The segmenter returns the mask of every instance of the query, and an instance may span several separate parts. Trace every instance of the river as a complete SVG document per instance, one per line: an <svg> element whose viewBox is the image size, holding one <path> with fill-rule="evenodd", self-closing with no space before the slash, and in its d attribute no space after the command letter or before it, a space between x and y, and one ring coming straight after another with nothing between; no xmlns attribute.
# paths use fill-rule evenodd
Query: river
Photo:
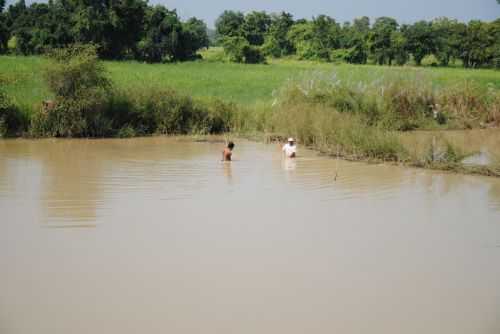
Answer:
<svg viewBox="0 0 500 334"><path fill-rule="evenodd" d="M300 148L297 160L282 160L278 146L237 140L233 163L219 163L223 142L198 142L184 138L155 137L132 139L74 140L0 140L0 334L198 333L337 333L500 334L500 179L375 164L356 163L322 157Z"/></svg>

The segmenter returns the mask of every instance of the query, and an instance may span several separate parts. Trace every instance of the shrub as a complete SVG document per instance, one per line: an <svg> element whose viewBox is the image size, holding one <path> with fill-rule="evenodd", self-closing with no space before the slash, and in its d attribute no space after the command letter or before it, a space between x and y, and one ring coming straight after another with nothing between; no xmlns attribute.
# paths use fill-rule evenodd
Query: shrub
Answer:
<svg viewBox="0 0 500 334"><path fill-rule="evenodd" d="M350 58L350 50L348 49L335 49L330 52L330 61L337 63L349 62Z"/></svg>
<svg viewBox="0 0 500 334"><path fill-rule="evenodd" d="M254 64L265 63L265 57L263 53L259 47L251 45L247 45L243 50L245 63L250 64Z"/></svg>
<svg viewBox="0 0 500 334"><path fill-rule="evenodd" d="M199 108L206 108L207 112L206 115L206 119L203 121L205 133L209 133L212 134L228 132L232 130L232 125L234 116L237 112L237 108L235 104L229 103L224 102L218 99L210 99L210 100L198 102L200 104Z"/></svg>
<svg viewBox="0 0 500 334"><path fill-rule="evenodd" d="M231 117L235 109L234 105L228 104L218 100L212 100L196 101L171 89L151 89L131 92L127 91L118 91L113 94L106 109L105 118L110 120L112 129L119 129L117 135L121 136L122 131L130 132L127 128L133 129L135 135L162 134L214 133L221 133L230 130Z"/></svg>
<svg viewBox="0 0 500 334"><path fill-rule="evenodd" d="M436 67L439 65L439 61L436 57L435 55L429 55L425 57L424 57L421 62L421 65L426 66Z"/></svg>
<svg viewBox="0 0 500 334"><path fill-rule="evenodd" d="M55 97L51 103L46 103L32 116L31 133L37 136L63 136L67 137L86 136L106 136L115 135L121 137L155 134L185 134L193 132L216 133L229 130L234 106L218 101L196 101L171 89L158 89L126 91L117 91L112 88L102 64L98 61L95 46L76 45L67 49L55 50L50 55L51 62L45 71L45 78Z"/></svg>
<svg viewBox="0 0 500 334"><path fill-rule="evenodd" d="M250 45L246 39L242 37L237 36L235 37L224 37L222 44L224 48L224 51L228 57L232 62L253 64L265 62L265 58L260 48L256 46Z"/></svg>
<svg viewBox="0 0 500 334"><path fill-rule="evenodd" d="M0 90L0 137L12 136L17 135L24 131L26 127L26 118L17 106L14 105L5 93Z"/></svg>
<svg viewBox="0 0 500 334"><path fill-rule="evenodd" d="M136 132L133 127L129 126L131 125L126 125L118 131L117 136L117 137L122 138L129 138L134 137L136 136Z"/></svg>
<svg viewBox="0 0 500 334"><path fill-rule="evenodd" d="M75 45L65 49L56 49L49 54L50 62L44 70L44 77L55 98L53 108L40 108L34 116L32 122L32 134L39 136L60 136L64 137L87 136L105 136L110 130L108 121L102 116L103 110L107 103L107 97L111 89L111 85L102 64L97 58L96 47L91 45Z"/></svg>
<svg viewBox="0 0 500 334"><path fill-rule="evenodd" d="M367 54L365 48L361 45L356 45L356 46L349 48L333 49L330 53L329 60L334 63L341 63L362 64L366 64L367 58Z"/></svg>

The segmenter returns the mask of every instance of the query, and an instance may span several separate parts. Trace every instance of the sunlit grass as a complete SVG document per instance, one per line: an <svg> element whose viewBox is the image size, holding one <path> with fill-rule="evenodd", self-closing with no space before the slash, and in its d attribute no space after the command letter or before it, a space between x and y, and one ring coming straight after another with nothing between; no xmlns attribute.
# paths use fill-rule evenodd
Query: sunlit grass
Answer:
<svg viewBox="0 0 500 334"><path fill-rule="evenodd" d="M382 67L373 65L356 65L342 64L338 65L325 63L296 61L291 59L271 60L265 65L251 65L216 62L207 60L203 61L168 64L146 64L135 62L106 62L105 64L113 82L118 88L133 89L142 89L152 87L170 87L183 93L198 97L217 97L243 105L252 105L258 102L267 102L272 100L274 91L280 87L289 79L300 77L309 72L335 73L340 80L371 82L385 76L425 76L437 86L449 86L465 80L472 80L481 86L500 90L500 72L493 70L471 70L451 68ZM0 75L7 81L4 85L5 91L17 104L31 106L51 97L42 77L42 69L47 60L41 57L0 56Z"/></svg>

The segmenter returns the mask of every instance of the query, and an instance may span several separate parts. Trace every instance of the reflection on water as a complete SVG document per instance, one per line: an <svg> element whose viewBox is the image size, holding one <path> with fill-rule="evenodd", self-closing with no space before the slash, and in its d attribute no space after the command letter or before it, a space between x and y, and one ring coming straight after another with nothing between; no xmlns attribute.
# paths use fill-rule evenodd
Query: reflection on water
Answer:
<svg viewBox="0 0 500 334"><path fill-rule="evenodd" d="M168 138L146 138L125 140L0 140L0 333L130 333L153 332L192 333L292 333L326 332L353 333L500 333L500 325L500 235L500 179L458 175L384 165L372 165L327 159L303 149L297 159L283 159L277 147L243 141L237 142L237 162L220 163L221 143L204 143Z"/></svg>
<svg viewBox="0 0 500 334"><path fill-rule="evenodd" d="M464 153L473 154L473 156L464 162L469 163L483 165L493 162L498 162L500 158L500 131L495 128L491 129L479 129L460 131L443 131L439 132L433 131L420 131L406 132L401 135L402 140L408 148L415 151L420 154L434 138L441 138L461 149Z"/></svg>
<svg viewBox="0 0 500 334"><path fill-rule="evenodd" d="M225 162L221 162L221 164L223 167L223 171L224 175L227 179L229 184L231 184L232 178L232 162L228 161L223 161Z"/></svg>
<svg viewBox="0 0 500 334"><path fill-rule="evenodd" d="M298 161L294 158L288 158L284 157L282 160L282 166L283 170L287 171L291 171L295 170L297 165L296 161Z"/></svg>

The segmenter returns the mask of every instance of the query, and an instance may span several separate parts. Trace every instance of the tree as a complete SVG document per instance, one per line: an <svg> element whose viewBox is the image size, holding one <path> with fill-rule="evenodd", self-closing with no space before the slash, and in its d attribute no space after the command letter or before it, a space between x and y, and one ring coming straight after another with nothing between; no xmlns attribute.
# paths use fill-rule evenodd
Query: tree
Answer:
<svg viewBox="0 0 500 334"><path fill-rule="evenodd" d="M394 59L397 65L403 65L408 62L409 56L407 49L407 40L404 35L401 31L393 31L391 35L391 47Z"/></svg>
<svg viewBox="0 0 500 334"><path fill-rule="evenodd" d="M184 23L180 21L175 11L170 11L164 7L149 7L146 0L50 0L46 3L33 3L27 8L23 0L10 6L7 15L7 26L16 40L16 48L19 53L28 54L38 54L54 48L61 48L75 43L96 45L99 58L117 59L132 58L148 61L168 61L193 59L198 49L208 45L207 29L203 22L193 18ZM0 23L0 46L3 42Z"/></svg>
<svg viewBox="0 0 500 334"><path fill-rule="evenodd" d="M223 39L223 43L224 51L231 61L239 63L245 63L250 64L263 63L265 59L259 48L250 44L244 37L238 36L228 36Z"/></svg>
<svg viewBox="0 0 500 334"><path fill-rule="evenodd" d="M421 65L422 59L427 55L435 53L436 49L436 37L433 31L431 22L419 21L408 27L405 31L405 36L408 42L408 50L413 56L417 66Z"/></svg>
<svg viewBox="0 0 500 334"><path fill-rule="evenodd" d="M263 48L266 54L271 55L275 57L279 57L292 54L294 51L293 45L287 37L289 30L293 26L294 22L293 17L290 13L283 12L278 15L271 15L271 23L266 36L265 41Z"/></svg>
<svg viewBox="0 0 500 334"><path fill-rule="evenodd" d="M355 31L362 34L363 35L367 35L370 31L370 20L368 17L364 16L360 18L355 18L352 26Z"/></svg>
<svg viewBox="0 0 500 334"><path fill-rule="evenodd" d="M116 0L112 1L98 0L74 0L76 5L71 17L72 33L76 42L85 43L92 43L99 46L99 54L101 57L114 59L121 58L127 54L131 54L137 42L140 38L142 31L146 7L146 2L142 0Z"/></svg>
<svg viewBox="0 0 500 334"><path fill-rule="evenodd" d="M142 37L137 46L137 58L144 61L150 62L173 61L178 59L178 54L179 38L182 32L182 25L177 15L176 11L171 11L160 5L148 9L146 15L144 32Z"/></svg>
<svg viewBox="0 0 500 334"><path fill-rule="evenodd" d="M371 53L379 65L387 64L391 65L394 58L394 50L392 49L391 36L393 36L393 33L397 31L398 27L397 21L392 18L386 17L381 17L376 20L369 36L369 48Z"/></svg>
<svg viewBox="0 0 500 334"><path fill-rule="evenodd" d="M215 23L216 31L217 35L219 39L223 39L225 37L229 37L242 36L243 34L242 27L245 21L245 18L242 12L228 11L226 10L218 17Z"/></svg>
<svg viewBox="0 0 500 334"><path fill-rule="evenodd" d="M6 22L9 29L13 29L12 28L18 18L23 15L27 8L26 5L25 0L20 0L14 4L9 6L7 12L7 20Z"/></svg>
<svg viewBox="0 0 500 334"><path fill-rule="evenodd" d="M314 58L314 50L312 49L311 40L313 36L313 31L311 23L306 21L297 21L290 29L287 35L287 39L292 43L293 47L296 51L297 56L301 59L310 59Z"/></svg>
<svg viewBox="0 0 500 334"><path fill-rule="evenodd" d="M294 47L297 51L297 55L302 59L307 59L330 60L330 53L335 49L340 48L340 40L341 34L340 27L333 18L323 15L321 15L309 22L304 22L296 23L290 30L288 34L288 39L293 43Z"/></svg>
<svg viewBox="0 0 500 334"><path fill-rule="evenodd" d="M271 17L266 13L262 11L258 12L254 11L246 15L244 22L242 27L243 35L246 38L250 45L255 45L259 46L263 44L265 36L268 31L271 24Z"/></svg>
<svg viewBox="0 0 500 334"><path fill-rule="evenodd" d="M348 22L345 22L341 30L340 47L344 50L338 54L342 55L344 60L350 63L360 64L364 64L367 62L368 54L367 40L370 27L369 18L367 17L355 19L352 25Z"/></svg>
<svg viewBox="0 0 500 334"><path fill-rule="evenodd" d="M491 66L492 66L498 69L500 68L500 19L497 19L489 24L490 36L492 36L492 40L493 42L489 49L489 53L491 54Z"/></svg>
<svg viewBox="0 0 500 334"><path fill-rule="evenodd" d="M3 15L5 15L5 19L4 23L6 26L8 30L8 34L10 35L14 35L16 27L19 26L18 22L17 20L21 17L23 16L26 11L26 5L24 0L20 0L14 4L9 6L7 12ZM4 37L2 38L5 38L5 34Z"/></svg>
<svg viewBox="0 0 500 334"><path fill-rule="evenodd" d="M116 0L111 2L112 4L109 9L109 13L110 29L107 43L108 49L106 50L104 55L109 58L115 59L122 58L127 55L131 55L134 53L137 42L139 41L143 30L147 4L146 0Z"/></svg>
<svg viewBox="0 0 500 334"><path fill-rule="evenodd" d="M438 18L432 22L432 28L435 39L435 55L442 66L447 66L454 58L458 58L460 54L460 49L463 37L463 30L460 23L455 20L451 20L447 18Z"/></svg>
<svg viewBox="0 0 500 334"><path fill-rule="evenodd" d="M10 6L7 12L7 20L11 35L16 38L16 52L24 54L42 53L49 49L66 46L75 42L71 33L71 26L69 20L70 14L73 8L68 2L58 1L50 1L47 3L33 3L27 8L22 0L14 5Z"/></svg>
<svg viewBox="0 0 500 334"><path fill-rule="evenodd" d="M354 64L367 64L368 55L366 42L364 38L358 35L352 39L350 48L348 49L349 53L346 59L347 62Z"/></svg>
<svg viewBox="0 0 500 334"><path fill-rule="evenodd" d="M12 34L16 36L16 51L19 53L26 54L41 53L53 44L53 37L50 28L50 10L48 5L46 4L33 3L30 7L20 10L12 26ZM22 8L22 4L16 4L16 8Z"/></svg>
<svg viewBox="0 0 500 334"><path fill-rule="evenodd" d="M228 11L224 11L216 21L216 28L218 39L224 47L224 51L231 61L249 63L260 63L266 61L260 47L264 43L265 37L271 23L271 17L264 12L253 12L245 16L240 12Z"/></svg>
<svg viewBox="0 0 500 334"><path fill-rule="evenodd" d="M193 17L186 22L182 24L182 30L180 38L180 42L176 56L177 59L182 60L196 59L196 53L199 49L204 48L209 46L209 40L207 32L207 26L203 21Z"/></svg>
<svg viewBox="0 0 500 334"><path fill-rule="evenodd" d="M6 52L7 48L7 44L10 37L10 33L7 24L7 16L3 11L5 4L5 0L0 0L0 54Z"/></svg>
<svg viewBox="0 0 500 334"><path fill-rule="evenodd" d="M464 67L471 67L476 68L491 63L494 57L495 51L494 45L499 43L494 39L499 35L490 30L490 25L481 21L473 20L467 26L466 35L462 42L462 47L461 58L464 64Z"/></svg>
<svg viewBox="0 0 500 334"><path fill-rule="evenodd" d="M330 54L332 50L340 47L340 27L335 20L328 16L321 15L312 20L312 31L313 37L311 41L312 47L315 51L315 58L326 60L329 60Z"/></svg>

